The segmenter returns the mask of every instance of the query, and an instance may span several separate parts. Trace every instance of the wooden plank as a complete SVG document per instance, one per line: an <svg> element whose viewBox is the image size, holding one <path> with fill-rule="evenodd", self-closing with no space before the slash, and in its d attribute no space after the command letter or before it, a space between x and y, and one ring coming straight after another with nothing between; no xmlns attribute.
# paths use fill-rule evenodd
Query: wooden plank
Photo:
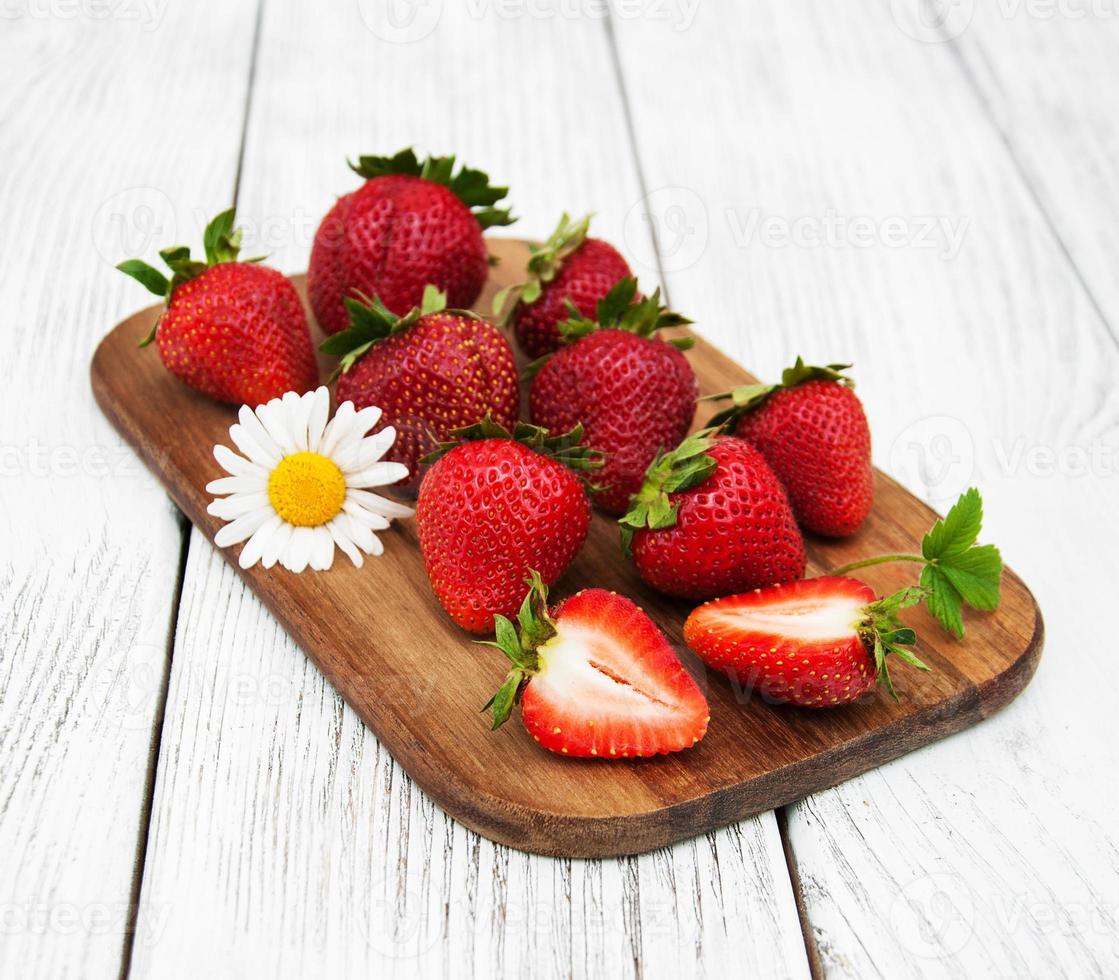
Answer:
<svg viewBox="0 0 1119 980"><path fill-rule="evenodd" d="M942 507L969 481L981 484L987 505L986 534L1029 579L1046 611L1049 653L1031 691L995 720L789 809L789 828L812 934L824 973L896 976L1114 972L1115 832L1100 820L1115 805L1115 785L1093 775L1114 768L1106 685L1084 685L1083 651L1099 648L1091 610L1106 604L1109 557L1119 537L1110 513L1113 481L1103 470L1115 454L1114 347L1104 325L947 48L916 42L898 30L885 4L824 18L813 4L788 1L700 12L691 31L673 35L643 21L618 25L618 42L649 186L678 188L660 199L685 205L674 226L697 231L677 251L691 261L665 267L674 302L701 323L735 323L737 340L726 347L769 377L800 352L814 360L853 360L876 440L876 458L913 490ZM966 218L961 248L924 248L914 238L920 218L937 219L941 246ZM778 220L771 237L746 233L753 208ZM796 220L820 231L820 244L790 242ZM850 232L853 218L869 224L869 243L859 244ZM901 242L887 238L888 220L901 218ZM702 59L719 83L690 71ZM848 223L828 244L825 224Z"/></svg>
<svg viewBox="0 0 1119 980"><path fill-rule="evenodd" d="M175 512L160 487L97 411L88 386L88 360L105 323L141 302L137 287L111 268L114 262L142 250L149 258L177 232L194 232L192 207L215 208L228 201L234 177L252 29L252 9L210 3L117 8L113 13L20 4L6 8L0 38L0 208L0 317L6 329L5 355L0 363L2 484L0 591L0 975L15 977L115 976L121 969L140 850L146 833L149 771L160 713L182 538ZM167 907L148 909L147 928L157 930L167 920Z"/></svg>
<svg viewBox="0 0 1119 980"><path fill-rule="evenodd" d="M706 689L712 724L702 743L684 752L632 765L569 759L545 752L516 724L493 734L477 710L500 684L508 664L455 625L441 610L431 591L412 522L405 522L385 536L385 555L365 568L340 561L326 574L293 574L257 566L241 573L254 591L418 784L453 816L494 840L534 852L570 857L618 856L651 850L789 802L975 723L1008 703L1028 682L1040 657L1043 628L1034 600L1015 574L1006 572L999 611L970 618L967 641L959 643L925 615L914 614L919 656L935 670L931 678L898 677L906 695L898 704L883 696L853 710L807 713L776 710L686 658ZM188 390L134 342L149 333L164 307L157 305L126 320L105 339L93 360L92 379L98 403L157 473L191 521L211 540L225 522L208 514L207 484L223 473L213 458L213 445L226 442L237 412ZM596 513L586 543L555 591L562 596L593 585L631 596L681 650L683 621L695 603L670 600L647 587L620 553L617 522ZM905 552L933 526L933 512L885 476L877 481L874 510L857 534L842 541L808 540L810 575L870 555ZM688 355L702 393L715 393L756 380L699 339ZM511 239L490 239L489 250L500 260L478 305L485 310L496 291L523 280L530 250ZM899 564L864 575L880 596L892 593L913 578L911 568ZM177 419L173 437L166 428L167 418ZM712 411L706 405L697 425Z"/></svg>
<svg viewBox="0 0 1119 980"><path fill-rule="evenodd" d="M255 646L247 658L231 630L213 637L185 625L178 644L173 689L182 676L213 677L211 684L186 686L185 704L168 718L167 735L180 757L160 775L145 894L154 903L180 894L187 913L170 921L157 948L137 950L136 974L176 975L220 946L233 961L287 975L318 971L461 975L514 973L634 976L677 976L701 963L711 972L744 969L756 975L806 976L807 967L776 825L768 816L669 850L622 861L560 861L521 854L489 843L450 820L406 779L300 652L196 534L185 586L184 623L229 617ZM500 17L492 11L476 18L447 3L433 33L409 45L388 45L367 31L355 5L316 11L290 3L268 4L243 182L242 217L272 218L266 244L282 268L304 268L316 217L354 181L342 165L344 156L411 143L436 151L453 150L513 186L522 235L546 235L560 210L597 211L596 230L622 244L626 209L636 196L637 179L623 139L625 127L600 21ZM289 698L236 700L222 697L235 677L290 678ZM421 915L395 911L400 895ZM220 720L225 737L206 738Z"/></svg>

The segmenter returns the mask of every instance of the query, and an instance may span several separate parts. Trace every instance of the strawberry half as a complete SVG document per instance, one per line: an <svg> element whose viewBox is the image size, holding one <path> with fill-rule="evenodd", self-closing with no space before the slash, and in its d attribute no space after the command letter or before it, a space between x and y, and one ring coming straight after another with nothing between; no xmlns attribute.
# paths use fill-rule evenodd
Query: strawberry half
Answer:
<svg viewBox="0 0 1119 980"><path fill-rule="evenodd" d="M898 622L897 610L922 601L925 592L918 588L905 589L879 601L870 586L853 578L831 576L804 580L710 601L694 610L685 623L685 642L707 665L772 700L807 707L831 707L857 700L873 688L880 677L895 698L885 656L891 652L922 670L929 668L904 647L916 642L915 633Z"/></svg>
<svg viewBox="0 0 1119 980"><path fill-rule="evenodd" d="M215 217L204 230L205 263L191 258L189 246L174 246L158 253L173 273L170 279L145 262L133 259L121 263L116 267L165 300L166 307L149 336L139 344L143 347L154 342L164 365L185 384L219 401L258 406L291 390L301 394L318 386L318 374L306 316L300 297L288 279L276 270L257 265L258 259L239 261L240 232L234 229L235 211L231 208Z"/></svg>
<svg viewBox="0 0 1119 980"><path fill-rule="evenodd" d="M485 708L493 708L493 729L501 726L519 701L523 726L543 748L564 755L610 759L651 756L687 749L704 737L711 715L704 695L653 621L629 599L602 589L584 589L548 612L546 585L534 571L529 576L530 589L518 613L520 633L506 617L495 617L496 641L488 644L502 650L513 664L502 686Z"/></svg>
<svg viewBox="0 0 1119 980"><path fill-rule="evenodd" d="M351 401L358 410L374 404L383 410L380 426L392 425L399 434L386 459L404 464L411 474L400 486L402 490L415 493L424 474L420 461L453 431L490 417L502 427L511 428L518 418L520 395L514 355L507 339L496 327L471 312L445 309L446 296L430 285L425 292L422 304L401 318L390 312L380 300L346 299L352 327L327 339L320 348L323 352L342 356L335 392L337 402Z"/></svg>
<svg viewBox="0 0 1119 980"><path fill-rule="evenodd" d="M477 299L488 275L488 257L482 233L489 227L512 224L510 212L493 206L507 194L507 188L491 186L486 173L463 166L455 172L455 157L429 157L421 163L410 147L391 157L363 156L350 168L367 180L357 191L341 196L323 219L316 232L308 270L308 291L314 315L325 333L332 334L346 329L349 322L343 299L358 292L379 297L388 309L401 316L420 304L425 286L432 283L447 294L451 307L467 308Z"/></svg>
<svg viewBox="0 0 1119 980"><path fill-rule="evenodd" d="M587 237L590 215L574 223L565 212L553 233L542 246L530 246L532 254L528 263L529 277L526 282L508 287L494 296L493 311L505 324L510 322L520 347L529 357L535 359L559 349L563 342L558 325L569 318L572 306L583 317L593 317L598 302L622 279L631 276L630 267L613 246L602 240Z"/></svg>
<svg viewBox="0 0 1119 980"><path fill-rule="evenodd" d="M709 398L732 400L733 405L713 416L710 425L722 426L758 447L785 487L798 522L807 530L824 536L839 537L853 534L867 517L873 503L874 487L869 426L852 380L841 372L851 365L808 366L799 357L793 367L784 370L781 383L748 385Z"/></svg>

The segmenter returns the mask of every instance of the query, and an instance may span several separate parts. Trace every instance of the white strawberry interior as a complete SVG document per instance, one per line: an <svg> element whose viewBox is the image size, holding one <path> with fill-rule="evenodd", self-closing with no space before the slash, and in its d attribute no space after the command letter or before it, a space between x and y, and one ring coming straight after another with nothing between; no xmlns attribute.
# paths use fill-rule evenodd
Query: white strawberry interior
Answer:
<svg viewBox="0 0 1119 980"><path fill-rule="evenodd" d="M561 623L558 635L539 649L545 667L531 682L539 696L552 696L570 703L581 702L589 714L609 716L616 713L634 719L644 716L652 718L673 712L677 705L672 693L646 672L628 648L613 637L596 630L583 628L573 623Z"/></svg>
<svg viewBox="0 0 1119 980"><path fill-rule="evenodd" d="M840 595L825 599L791 596L783 601L772 601L756 606L713 605L707 612L710 624L721 623L730 629L769 634L806 642L822 642L849 638L856 632L856 628L862 617L865 601L858 598Z"/></svg>

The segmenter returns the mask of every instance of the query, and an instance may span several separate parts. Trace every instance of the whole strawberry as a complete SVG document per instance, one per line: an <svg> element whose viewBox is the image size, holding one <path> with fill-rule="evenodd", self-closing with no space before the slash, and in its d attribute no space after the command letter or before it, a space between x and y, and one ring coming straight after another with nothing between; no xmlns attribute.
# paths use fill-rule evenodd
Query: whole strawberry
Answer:
<svg viewBox="0 0 1119 980"><path fill-rule="evenodd" d="M630 267L613 246L602 240L587 237L590 215L575 223L565 213L555 230L543 246L533 248L528 265L529 278L526 282L503 290L494 298L494 312L511 324L520 347L529 357L535 359L559 349L562 342L558 325L569 318L572 305L580 316L593 317L597 303L622 279L631 276Z"/></svg>
<svg viewBox="0 0 1119 980"><path fill-rule="evenodd" d="M352 401L358 410L373 405L382 409L381 426L392 425L398 435L386 458L406 465L410 475L400 488L415 493L422 478L421 460L449 437L450 432L489 417L503 427L512 428L518 418L520 394L514 356L508 341L495 326L469 312L445 310L446 296L430 285L425 291L422 304L399 318L378 300L345 299L351 322L350 328L327 339L319 349L342 357L335 393L337 402Z"/></svg>
<svg viewBox="0 0 1119 980"><path fill-rule="evenodd" d="M840 373L851 365L808 366L799 358L794 366L785 370L780 384L743 386L714 399L732 398L733 405L713 417L711 424L723 425L759 448L784 486L798 521L806 530L825 536L839 537L853 534L867 517L873 503L874 485L869 428L863 408L848 377Z"/></svg>
<svg viewBox="0 0 1119 980"><path fill-rule="evenodd" d="M607 513L622 514L631 496L641 487L645 472L657 453L677 445L691 426L699 387L693 371L680 349L692 345L690 338L666 342L654 335L658 328L691 322L659 305L659 291L635 303L636 281L629 277L616 285L597 305L597 320L576 316L561 325L565 346L536 366L530 392L531 421L555 433L567 431L578 423L584 426L588 446L605 453L606 464L596 474L594 503Z"/></svg>
<svg viewBox="0 0 1119 980"><path fill-rule="evenodd" d="M400 316L420 304L425 286L433 284L446 293L451 307L468 308L477 298L488 275L488 256L481 232L488 227L513 223L509 211L493 207L508 191L503 187L491 187L485 173L464 167L454 172L455 157L430 157L421 163L410 148L390 157L364 156L351 168L367 180L359 189L340 198L323 219L316 233L308 273L308 290L313 311L323 331L331 335L347 328L349 322L343 299L358 292L379 297L387 308Z"/></svg>
<svg viewBox="0 0 1119 980"><path fill-rule="evenodd" d="M512 615L523 600L525 579L532 568L550 585L560 576L582 546L590 524L590 506L583 483L571 468L586 469L599 463L595 454L580 444L582 433L578 428L560 438L550 438L539 428L518 422L512 433L488 420L450 434L460 443L441 447L439 456L423 478L416 509L420 546L433 591L452 619L471 633L492 632L495 614Z"/></svg>
<svg viewBox="0 0 1119 980"><path fill-rule="evenodd" d="M299 295L289 281L277 271L255 264L258 260L238 261L241 234L234 229L235 213L233 208L216 216L204 230L205 262L192 260L188 246L164 248L159 254L173 274L170 279L148 264L134 258L116 266L166 301L166 308L141 347L154 342L164 365L187 385L215 399L235 404L260 405L289 391L304 393L318 385L318 374L306 317Z"/></svg>
<svg viewBox="0 0 1119 980"><path fill-rule="evenodd" d="M705 734L711 714L704 695L655 623L629 599L602 589L582 590L549 611L546 587L536 572L530 574L530 589L517 614L519 630L504 616L496 616L496 640L487 643L502 650L512 665L500 689L486 707L493 706L493 729L500 728L518 702L525 730L544 748L566 756L611 760L650 756L692 748Z"/></svg>
<svg viewBox="0 0 1119 980"><path fill-rule="evenodd" d="M638 573L651 586L667 594L686 598L705 599L801 578L806 566L805 546L783 489L762 455L746 441L705 430L687 438L678 448L655 459L628 513L620 519L624 544L631 549Z"/></svg>

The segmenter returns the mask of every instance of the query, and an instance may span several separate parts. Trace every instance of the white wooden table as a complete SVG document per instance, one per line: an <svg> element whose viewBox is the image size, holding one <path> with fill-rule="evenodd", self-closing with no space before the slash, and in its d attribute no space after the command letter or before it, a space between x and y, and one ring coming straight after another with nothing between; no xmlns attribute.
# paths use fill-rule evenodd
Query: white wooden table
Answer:
<svg viewBox="0 0 1119 980"><path fill-rule="evenodd" d="M6 0L0 7L0 851L0 977L476 976L1115 976L1119 968L1119 841L1113 623L1119 527L1119 116L1119 21L1113 4L955 0L938 27L934 7L909 0L823 5L804 0L615 0L610 18L592 0L351 0L328 4L282 0ZM409 780L202 538L191 530L92 404L86 375L99 336L146 299L112 264L181 240L197 246L204 220L234 199L251 243L286 271L304 269L314 228L335 195L356 185L345 157L409 145L458 154L511 185L520 236L545 235L561 211L597 211L596 223L708 338L765 377L801 353L817 361L853 360L874 433L876 462L941 509L970 481L983 487L988 535L1035 591L1047 619L1046 653L1032 686L1007 710L977 728L800 803L650 855L615 861L552 861L491 844L447 818Z"/></svg>

